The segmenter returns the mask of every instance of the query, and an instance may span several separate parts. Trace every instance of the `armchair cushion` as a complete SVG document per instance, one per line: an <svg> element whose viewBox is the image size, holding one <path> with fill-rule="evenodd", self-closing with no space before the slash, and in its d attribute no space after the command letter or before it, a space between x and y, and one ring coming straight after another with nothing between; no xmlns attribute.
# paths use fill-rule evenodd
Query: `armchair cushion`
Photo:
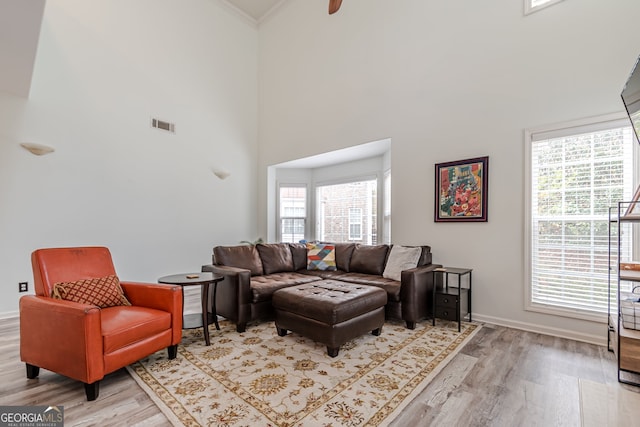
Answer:
<svg viewBox="0 0 640 427"><path fill-rule="evenodd" d="M104 353L112 353L117 350L142 341L150 337L161 333L171 328L171 313L150 308L135 306L130 307L114 306L102 310L101 317L101 327L103 339L103 349Z"/></svg>
<svg viewBox="0 0 640 427"><path fill-rule="evenodd" d="M117 275L110 275L105 277L86 279L70 282L60 282L53 285L52 298L67 300L85 304L94 305L103 308L122 305L127 306L131 305L124 294Z"/></svg>

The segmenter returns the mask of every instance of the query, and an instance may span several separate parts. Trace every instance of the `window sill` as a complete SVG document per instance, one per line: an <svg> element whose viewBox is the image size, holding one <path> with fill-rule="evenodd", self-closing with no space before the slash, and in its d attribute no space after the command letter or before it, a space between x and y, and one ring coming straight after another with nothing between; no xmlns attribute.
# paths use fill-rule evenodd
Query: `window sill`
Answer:
<svg viewBox="0 0 640 427"><path fill-rule="evenodd" d="M564 317L581 320L605 324L607 323L607 313L599 313L582 310L559 307L559 306L550 305L528 302L530 303L525 304L525 311L529 311Z"/></svg>

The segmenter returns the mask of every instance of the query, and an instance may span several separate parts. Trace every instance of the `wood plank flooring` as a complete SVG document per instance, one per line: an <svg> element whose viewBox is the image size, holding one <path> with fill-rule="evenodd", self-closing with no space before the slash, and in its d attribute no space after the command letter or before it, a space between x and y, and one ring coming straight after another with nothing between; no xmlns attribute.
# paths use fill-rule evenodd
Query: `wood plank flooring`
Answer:
<svg viewBox="0 0 640 427"><path fill-rule="evenodd" d="M640 426L640 388L618 384L614 355L604 347L486 324L451 362L440 372L423 392L390 425L394 427L433 426ZM169 422L124 369L109 375L101 382L99 398L93 402L86 402L83 385L42 369L38 379L27 380L23 363L19 359L19 319L0 319L0 405L64 405L65 426L170 426ZM581 419L584 412L591 419Z"/></svg>

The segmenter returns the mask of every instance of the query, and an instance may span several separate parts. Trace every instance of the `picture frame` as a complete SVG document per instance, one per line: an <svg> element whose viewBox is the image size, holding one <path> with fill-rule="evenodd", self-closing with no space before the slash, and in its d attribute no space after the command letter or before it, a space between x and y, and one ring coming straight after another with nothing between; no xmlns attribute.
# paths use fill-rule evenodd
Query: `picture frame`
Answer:
<svg viewBox="0 0 640 427"><path fill-rule="evenodd" d="M488 192L488 172L489 156L435 164L435 213L434 218L435 222L487 222Z"/></svg>

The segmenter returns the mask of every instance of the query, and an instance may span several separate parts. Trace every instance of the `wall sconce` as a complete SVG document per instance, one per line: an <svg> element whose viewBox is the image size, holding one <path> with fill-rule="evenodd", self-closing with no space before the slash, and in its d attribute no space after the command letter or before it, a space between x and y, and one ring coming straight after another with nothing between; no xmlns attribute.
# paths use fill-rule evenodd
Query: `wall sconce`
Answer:
<svg viewBox="0 0 640 427"><path fill-rule="evenodd" d="M21 143L20 146L35 155L40 156L53 152L56 150L54 148L49 146L33 143Z"/></svg>
<svg viewBox="0 0 640 427"><path fill-rule="evenodd" d="M224 180L228 177L230 176L230 172L223 170L214 170L213 172L219 179Z"/></svg>

